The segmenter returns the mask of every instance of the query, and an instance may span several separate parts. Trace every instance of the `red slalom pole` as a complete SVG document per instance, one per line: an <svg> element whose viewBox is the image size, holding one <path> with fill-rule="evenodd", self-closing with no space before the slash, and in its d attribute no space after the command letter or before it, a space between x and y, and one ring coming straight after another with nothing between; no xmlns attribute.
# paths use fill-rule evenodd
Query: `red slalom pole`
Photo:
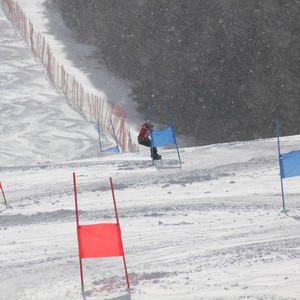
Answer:
<svg viewBox="0 0 300 300"><path fill-rule="evenodd" d="M78 205L77 196L76 179L75 173L73 173L74 194L75 204L76 216L77 234L78 245L79 257L80 272L81 282L81 290L83 294L84 292L84 287L83 270L81 255L80 246L79 227L80 229L79 220L79 216Z"/></svg>
<svg viewBox="0 0 300 300"><path fill-rule="evenodd" d="M4 202L6 206L7 209L8 207L8 206L4 192L1 181L0 183L0 187L4 200Z"/></svg>
<svg viewBox="0 0 300 300"><path fill-rule="evenodd" d="M120 225L119 222L118 214L117 209L115 197L113 184L112 179L110 176L110 183L112 194L113 199L114 207L116 218L117 223L118 227Z"/></svg>
<svg viewBox="0 0 300 300"><path fill-rule="evenodd" d="M123 246L122 235L121 237L121 241L122 251L123 255L122 255L126 279L127 284L127 288L130 289L130 286L128 273L126 263L124 250ZM117 224L118 227L120 228L119 220L118 215L116 203L115 197L113 184L112 179L110 176L110 183L112 194L114 206L116 218Z"/></svg>

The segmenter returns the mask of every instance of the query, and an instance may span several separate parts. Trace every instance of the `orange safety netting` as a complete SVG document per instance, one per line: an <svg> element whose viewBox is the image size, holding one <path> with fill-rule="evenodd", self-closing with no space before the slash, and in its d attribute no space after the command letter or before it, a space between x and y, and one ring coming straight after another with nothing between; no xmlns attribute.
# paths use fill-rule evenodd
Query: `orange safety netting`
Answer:
<svg viewBox="0 0 300 300"><path fill-rule="evenodd" d="M120 228L117 224L94 224L90 225L80 225L78 229L78 237L80 245L80 258L94 258L99 257L120 256L124 255L121 237L121 233Z"/></svg>

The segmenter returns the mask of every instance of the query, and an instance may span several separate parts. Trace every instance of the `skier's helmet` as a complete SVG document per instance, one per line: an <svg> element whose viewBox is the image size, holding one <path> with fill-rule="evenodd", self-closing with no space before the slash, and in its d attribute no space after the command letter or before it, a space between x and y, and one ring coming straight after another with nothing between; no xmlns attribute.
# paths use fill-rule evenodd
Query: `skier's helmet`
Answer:
<svg viewBox="0 0 300 300"><path fill-rule="evenodd" d="M153 128L153 125L152 125L150 120L147 120L145 123L145 125L149 128Z"/></svg>

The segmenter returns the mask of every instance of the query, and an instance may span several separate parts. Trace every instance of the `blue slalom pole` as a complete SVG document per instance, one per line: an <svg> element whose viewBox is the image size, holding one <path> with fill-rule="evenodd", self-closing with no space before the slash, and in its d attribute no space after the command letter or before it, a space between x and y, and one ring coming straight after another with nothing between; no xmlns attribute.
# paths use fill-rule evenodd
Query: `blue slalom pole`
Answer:
<svg viewBox="0 0 300 300"><path fill-rule="evenodd" d="M152 127L150 131L151 141L151 152L152 162L154 166L154 158L153 143L153 138ZM152 124L152 110L151 103L148 107L149 114L150 128Z"/></svg>
<svg viewBox="0 0 300 300"><path fill-rule="evenodd" d="M277 119L276 121L276 128L277 140L278 152L279 164L280 174L281 186L282 202L282 206L284 211L285 209L285 199L284 195L283 180L282 176L281 159L280 145L279 136L279 129L280 125Z"/></svg>
<svg viewBox="0 0 300 300"><path fill-rule="evenodd" d="M97 122L97 126L98 132L99 142L100 152L102 152L101 144L100 131L100 126L99 122Z"/></svg>
<svg viewBox="0 0 300 300"><path fill-rule="evenodd" d="M169 126L173 128L173 122L171 113L170 108L168 102L166 105L166 110L168 118L169 124Z"/></svg>
<svg viewBox="0 0 300 300"><path fill-rule="evenodd" d="M166 109L169 121L170 126L172 129L173 137L175 141L175 145L177 150L178 157L180 165L180 170L182 165L181 158L179 152L179 151L176 138L174 130L174 126L172 117L170 109L168 104L166 104Z"/></svg>
<svg viewBox="0 0 300 300"><path fill-rule="evenodd" d="M111 118L110 121L112 128L114 136L114 138L116 142L118 148L119 150L119 146L118 141L116 136L114 127ZM119 151L120 153L120 150Z"/></svg>

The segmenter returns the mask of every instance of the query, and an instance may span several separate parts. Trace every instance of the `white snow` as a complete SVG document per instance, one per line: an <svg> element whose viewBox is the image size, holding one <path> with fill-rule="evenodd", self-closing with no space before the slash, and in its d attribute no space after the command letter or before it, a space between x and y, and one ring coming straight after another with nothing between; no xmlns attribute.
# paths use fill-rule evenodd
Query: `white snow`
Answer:
<svg viewBox="0 0 300 300"><path fill-rule="evenodd" d="M175 149L160 150L164 159L153 166L148 148L142 147L139 153L112 155L100 155L96 128L75 112L49 82L45 71L8 19L0 7L0 60L1 112L0 178L9 207L6 209L0 192L0 266L0 300L69 300L84 299L81 293L72 176L76 172L81 224L106 223L115 222L109 178L113 179L131 288L127 292L122 258L84 259L85 299L135 300L246 299L300 299L300 177L284 179L287 212L282 212L281 193L276 138L271 139L211 145L203 147L179 148L183 164L180 170ZM39 15L32 11L38 8L43 12L43 1L23 0L19 3L32 12L29 16L32 21L39 23ZM281 138L282 152L300 149L300 135ZM67 46L60 55L69 51ZM109 143L109 137L104 136L105 142Z"/></svg>

